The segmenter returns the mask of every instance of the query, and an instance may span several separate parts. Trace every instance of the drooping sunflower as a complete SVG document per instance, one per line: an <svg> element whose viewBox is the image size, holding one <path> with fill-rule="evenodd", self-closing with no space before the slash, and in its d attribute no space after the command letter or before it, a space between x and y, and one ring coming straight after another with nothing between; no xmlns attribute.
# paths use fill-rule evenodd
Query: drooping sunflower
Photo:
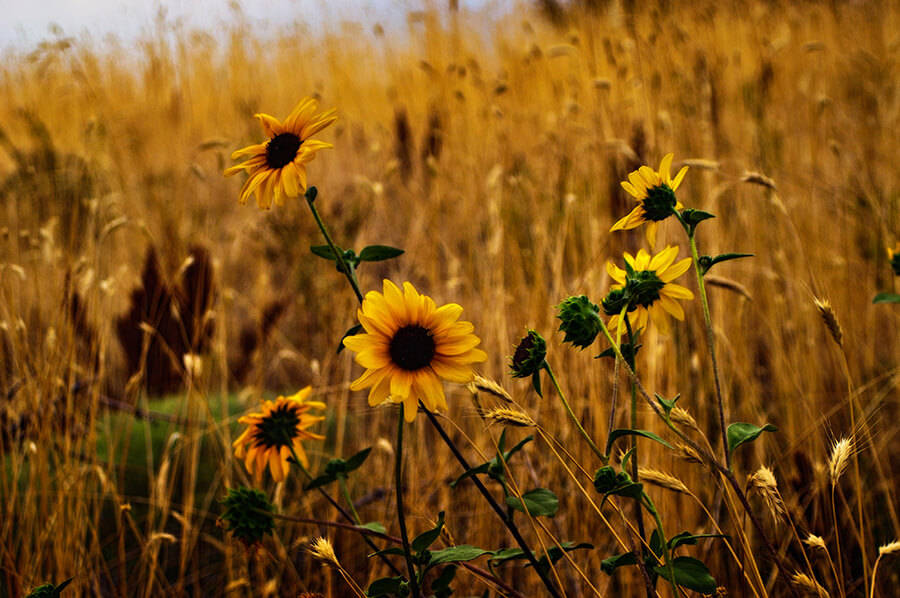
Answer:
<svg viewBox="0 0 900 598"><path fill-rule="evenodd" d="M255 114L269 140L265 143L249 146L234 152L231 156L233 160L246 156L251 157L242 164L225 169L224 175L230 176L246 170L248 177L239 196L240 203L245 203L254 192L260 209L270 209L273 199L275 204L281 206L286 198L295 198L307 190L306 164L313 160L319 150L333 148L332 144L313 139L310 137L336 121L335 109L315 116L317 101L308 97L301 100L283 123L266 114Z"/></svg>
<svg viewBox="0 0 900 598"><path fill-rule="evenodd" d="M647 222L646 236L652 250L655 245L658 224L673 214L674 210L680 210L684 206L676 199L675 192L680 185L688 169L687 165L682 167L673 180L669 174L674 154L670 153L663 156L658 173L648 166L642 166L628 175L628 181L621 182L621 186L639 203L629 214L618 221L611 227L610 232L618 230L630 230Z"/></svg>
<svg viewBox="0 0 900 598"><path fill-rule="evenodd" d="M233 443L236 458L243 459L247 469L257 480L261 480L263 472L268 464L275 482L283 481L289 468L288 459L292 456L291 446L304 467L308 467L308 460L301 441L311 439L324 439L324 436L307 431L309 427L325 419L324 416L313 415L309 410L326 408L323 402L307 400L312 392L312 387L306 387L289 397L278 396L275 401L264 401L260 412L241 417L238 422L249 425Z"/></svg>
<svg viewBox="0 0 900 598"><path fill-rule="evenodd" d="M628 272L607 261L607 272L618 283L611 286L611 295L615 295L617 305L606 312L611 316L608 326L610 330L615 331L617 326L624 332L626 328L624 320L620 320L621 309L627 304L629 308L627 316L634 330L647 328L648 317L663 335L668 331L667 313L679 320L684 320L684 311L677 299L688 300L693 299L693 294L689 289L671 282L689 270L691 259L687 258L675 263L679 248L668 246L653 257L645 250L640 248L636 257L626 252L624 258L628 266ZM608 307L605 300L604 308Z"/></svg>
<svg viewBox="0 0 900 598"><path fill-rule="evenodd" d="M411 283L405 281L402 291L388 279L383 281L383 294L373 290L367 293L358 312L359 321L366 332L344 338L343 344L356 354L355 361L367 370L349 386L352 391L370 388L368 400L371 407L386 402L402 404L406 422L415 420L419 400L431 411L448 408L441 379L462 383L470 382L475 377L470 364L486 361L488 355L476 347L480 342L471 323L458 320L463 310L462 306L452 303L438 307L430 297L419 294Z"/></svg>

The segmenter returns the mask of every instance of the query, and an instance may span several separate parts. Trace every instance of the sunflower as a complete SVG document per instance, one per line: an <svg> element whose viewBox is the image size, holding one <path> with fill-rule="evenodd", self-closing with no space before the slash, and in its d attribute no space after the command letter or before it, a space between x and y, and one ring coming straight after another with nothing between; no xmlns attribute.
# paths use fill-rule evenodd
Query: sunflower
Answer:
<svg viewBox="0 0 900 598"><path fill-rule="evenodd" d="M260 412L241 417L238 422L249 425L234 442L235 458L244 459L247 470L259 481L267 463L276 482L283 481L289 468L288 458L292 456L291 447L304 467L308 467L308 460L302 445L302 440L313 439L324 439L324 436L308 432L307 428L325 419L324 416L318 416L308 413L312 409L325 409L325 403L307 400L312 391L311 387L306 387L290 397L278 396L275 401L264 401Z"/></svg>
<svg viewBox="0 0 900 598"><path fill-rule="evenodd" d="M389 280L384 280L382 294L372 290L365 296L357 316L366 333L344 338L343 345L357 354L354 360L367 370L349 386L352 391L371 388L368 399L371 407L385 402L402 403L406 422L415 420L419 399L430 411L448 408L440 379L461 383L469 383L475 376L469 364L486 361L488 355L476 347L480 342L471 323L458 320L464 308L452 303L437 307L432 299L418 293L411 283L405 281L402 291Z"/></svg>
<svg viewBox="0 0 900 598"><path fill-rule="evenodd" d="M629 181L620 182L622 186L639 204L626 216L613 225L609 231L634 229L647 221L646 236L651 248L655 246L656 235L659 223L669 217L676 210L680 210L684 206L676 199L675 192L681 183L688 169L687 165L682 167L673 180L670 176L670 169L674 154L670 153L663 156L658 173L647 166L642 166L628 175Z"/></svg>
<svg viewBox="0 0 900 598"><path fill-rule="evenodd" d="M314 159L318 150L333 148L332 144L309 138L336 121L335 110L316 115L317 101L307 97L298 104L283 123L266 114L255 114L269 140L263 144L253 145L236 151L231 155L234 160L246 155L251 158L239 165L226 169L224 175L230 176L246 170L248 177L241 191L239 201L243 204L255 192L259 209L269 209L273 199L276 205L282 205L285 197L294 198L305 192L307 185L306 164Z"/></svg>
<svg viewBox="0 0 900 598"><path fill-rule="evenodd" d="M664 335L668 330L667 312L679 320L684 320L684 311L676 299L693 300L693 293L685 287L671 282L686 272L690 266L692 259L686 258L674 264L679 248L668 246L653 257L643 249L639 250L636 257L625 252L624 256L627 266L627 272L607 261L607 272L618 284L612 285L610 295L615 295L617 300L613 309L604 301L607 314L612 316L609 322L609 328L614 330L617 325L623 333L626 327L624 321L620 321L620 313L623 306L629 304L628 317L634 329L645 329L649 318ZM622 303L623 297L627 303Z"/></svg>

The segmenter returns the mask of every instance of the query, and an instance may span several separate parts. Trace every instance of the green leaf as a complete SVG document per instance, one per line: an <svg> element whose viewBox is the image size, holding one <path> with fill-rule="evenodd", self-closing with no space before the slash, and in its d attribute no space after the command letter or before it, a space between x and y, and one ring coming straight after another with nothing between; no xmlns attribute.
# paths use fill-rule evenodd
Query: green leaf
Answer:
<svg viewBox="0 0 900 598"><path fill-rule="evenodd" d="M725 538L729 536L722 534L692 534L688 532L683 532L668 540L668 546L670 550L674 550L680 546L685 545L695 545L698 543L698 539L707 538Z"/></svg>
<svg viewBox="0 0 900 598"><path fill-rule="evenodd" d="M400 595L402 588L408 583L401 577L387 577L375 580L371 583L366 592L367 598L378 598L392 595L396 596Z"/></svg>
<svg viewBox="0 0 900 598"><path fill-rule="evenodd" d="M374 521L363 524L356 526L359 528L368 530L382 534L388 534L386 529L380 522Z"/></svg>
<svg viewBox="0 0 900 598"><path fill-rule="evenodd" d="M519 548L508 548L500 550L494 552L494 556L490 560L498 564L501 564L510 560L522 559L526 558L523 550Z"/></svg>
<svg viewBox="0 0 900 598"><path fill-rule="evenodd" d="M329 245L319 245L315 246L310 246L310 249L313 254L324 259L332 260L336 260L338 256L333 253ZM336 245L336 249L341 253L343 253L343 249Z"/></svg>
<svg viewBox="0 0 900 598"><path fill-rule="evenodd" d="M384 245L373 245L365 247L361 250L358 257L363 261L380 261L395 258L406 252L404 250Z"/></svg>
<svg viewBox="0 0 900 598"><path fill-rule="evenodd" d="M344 471L348 473L357 469L362 465L372 450L372 446L362 450L347 459Z"/></svg>
<svg viewBox="0 0 900 598"><path fill-rule="evenodd" d="M747 423L731 423L727 429L727 440L729 449L729 453L733 454L734 450L742 444L753 441L765 431L772 432L777 431L777 427L771 424L766 424L762 427Z"/></svg>
<svg viewBox="0 0 900 598"><path fill-rule="evenodd" d="M368 555L370 558L374 556L385 555L401 556L405 556L405 553L403 549L399 547L389 547L384 549L374 552Z"/></svg>
<svg viewBox="0 0 900 598"><path fill-rule="evenodd" d="M542 488L537 488L522 495L522 500L514 496L510 496L506 497L506 502L511 508L524 513L526 507L531 516L536 517L540 516L553 517L557 512L559 505L558 497L552 491Z"/></svg>
<svg viewBox="0 0 900 598"><path fill-rule="evenodd" d="M701 276L706 273L715 265L722 262L737 259L754 256L754 254L744 253L724 253L726 254L721 254L713 258L707 255L701 256L700 262Z"/></svg>
<svg viewBox="0 0 900 598"><path fill-rule="evenodd" d="M674 572L675 582L679 585L691 590L706 594L714 594L716 590L716 582L703 562L691 557L676 557L671 563ZM669 572L666 566L655 566L652 570L663 578L669 581Z"/></svg>
<svg viewBox="0 0 900 598"><path fill-rule="evenodd" d="M673 449L673 447L663 439L654 433L644 430L622 429L616 429L611 432L609 437L608 444L611 446L614 441L623 436L632 435L639 436L653 440L668 448Z"/></svg>
<svg viewBox="0 0 900 598"><path fill-rule="evenodd" d="M305 490L310 490L325 486L337 480L336 476L327 473L317 477L311 481L305 486Z"/></svg>
<svg viewBox="0 0 900 598"><path fill-rule="evenodd" d="M438 538L444 525L444 513L442 510L438 515L438 521L434 528L422 533L412 540L410 545L412 550L416 553L421 553L428 549Z"/></svg>
<svg viewBox="0 0 900 598"><path fill-rule="evenodd" d="M491 551L487 551L470 545L460 545L431 552L428 565L432 566L446 563L461 562L467 562L486 554L492 554Z"/></svg>
<svg viewBox="0 0 900 598"><path fill-rule="evenodd" d="M458 567L454 566L449 566L444 568L441 573L431 584L431 591L435 592L436 598L449 597L453 592L450 586L455 576Z"/></svg>
<svg viewBox="0 0 900 598"><path fill-rule="evenodd" d="M549 570L548 560L554 564L563 557L564 553L580 549L593 549L594 545L587 543L580 543L576 545L570 541L568 542L563 542L561 545L563 549L561 550L559 546L553 546L549 548L547 552L538 559L538 564L545 572Z"/></svg>
<svg viewBox="0 0 900 598"><path fill-rule="evenodd" d="M876 295L873 299L873 304L884 303L900 303L900 294L881 292Z"/></svg>
<svg viewBox="0 0 900 598"><path fill-rule="evenodd" d="M601 570L611 576L615 570L620 567L633 565L637 565L637 558L634 552L630 552L613 556L601 561Z"/></svg>
<svg viewBox="0 0 900 598"><path fill-rule="evenodd" d="M660 395L655 393L655 397L662 407L667 417L675 407L677 402L680 397L680 393L670 400Z"/></svg>
<svg viewBox="0 0 900 598"><path fill-rule="evenodd" d="M338 354L345 349L343 342L344 339L350 336L353 336L359 333L363 328L362 324L357 324L347 330L340 340L339 345L337 351Z"/></svg>
<svg viewBox="0 0 900 598"><path fill-rule="evenodd" d="M479 474L488 473L489 469L491 465L491 462L486 462L476 467L472 467L462 474L455 480L450 483L450 487L454 488L462 481L468 478Z"/></svg>
<svg viewBox="0 0 900 598"><path fill-rule="evenodd" d="M694 232L699 224L701 222L708 219L715 218L714 214L705 211L689 208L681 212L682 219L688 224L691 236L693 236Z"/></svg>

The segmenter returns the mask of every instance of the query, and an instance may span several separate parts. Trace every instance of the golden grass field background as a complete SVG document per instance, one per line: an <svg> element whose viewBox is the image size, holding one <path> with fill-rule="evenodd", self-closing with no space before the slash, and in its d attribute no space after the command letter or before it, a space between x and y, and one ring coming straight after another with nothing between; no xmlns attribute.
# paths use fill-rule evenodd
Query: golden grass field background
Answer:
<svg viewBox="0 0 900 598"><path fill-rule="evenodd" d="M282 527L262 556L250 554L213 525L225 487L248 482L242 465L231 458L232 422L259 399L311 384L330 407L326 443L308 445L314 466L376 444L371 458L350 484L365 517L395 528L391 458L394 412L372 409L346 386L360 373L349 352L334 353L341 334L355 322L355 299L338 272L307 249L323 242L302 200L266 212L236 203L241 181L222 177L232 151L264 139L252 114L263 111L282 119L305 94L338 111L339 122L320 136L335 145L308 167L319 207L338 244L356 248L380 242L407 250L399 260L361 267L362 290L380 289L382 278L410 282L439 302L461 303L490 357L480 372L502 384L590 473L598 467L547 383L541 400L526 381L507 377L507 358L527 325L548 338L549 359L589 433L604 441L612 382L612 362L592 359L604 345L581 352L563 344L553 306L572 293L602 299L611 284L604 265L644 246L643 234L606 232L633 204L618 183L641 163L656 168L665 152L692 167L677 195L685 205L716 213L697 236L701 253L748 252L756 257L716 266L709 294L730 421L771 422L780 428L736 454L738 478L769 465L801 536L811 532L843 547L845 593L864 595L856 501L862 501L869 570L880 546L900 537L897 513L899 311L891 304L871 304L877 291L897 291L885 250L900 238L900 64L900 19L895 2L805 3L793 7L758 2L651 3L629 10L612 1L593 10L571 8L555 24L530 6L493 20L440 7L412 14L398 31L369 22L286 27L275 35L242 23L215 35L160 23L135 44L58 38L29 49L8 50L0 60L0 278L0 424L0 459L0 596L17 596L43 581L76 578L63 595L236 595L346 594L346 585L307 556L307 539L326 533L361 584L384 572L354 535L311 525ZM195 244L208 249L215 269L214 337L189 387L167 398L175 420L150 424L111 413L108 399L153 412L159 400L127 372L115 333L150 246L173 281ZM462 471L421 417L407 447L407 506L413 533L426 529L444 509L454 540L491 549L511 542L473 489L446 485ZM561 495L561 510L547 528L561 540L592 542L596 549L571 555L603 596L642 595L638 577L623 569L613 580L599 570L600 560L622 550L542 440L528 447L514 472L521 489L542 485ZM715 404L700 299L685 304L687 318L664 337L651 330L638 359L638 372L648 390L680 399L717 446ZM447 425L473 463L492 456L499 428L486 429L465 388L448 386ZM674 473L713 510L726 533L733 529L707 472L655 446L642 444L641 464ZM836 500L840 526L832 526L826 463L834 439L856 434L863 493L844 477ZM651 492L671 533L716 531L695 500L655 487ZM269 496L289 515L335 520L330 505L291 482L278 490L268 481ZM716 539L692 548L731 596L749 596L733 560ZM813 303L828 298L840 322L858 411L853 431L841 355ZM805 571L797 538L753 499L787 563ZM260 328L266 309L280 300L286 309L259 351L242 353L240 331ZM118 460L134 442L150 448L152 427L167 440L161 455L147 449L142 474ZM569 597L594 594L565 559L558 567ZM507 567L501 574L527 595L542 595L531 571ZM881 596L894 595L900 576L893 560L878 570ZM753 551L773 596L786 595L761 547ZM825 560L816 555L813 570L831 596L841 595ZM657 245L678 244L689 255L682 230L667 222ZM485 587L460 573L460 595L480 595ZM641 426L663 433L644 405ZM239 384L230 372L243 362L249 374ZM76 292L84 317L70 317ZM78 323L94 330L87 343ZM697 291L693 272L683 282Z"/></svg>

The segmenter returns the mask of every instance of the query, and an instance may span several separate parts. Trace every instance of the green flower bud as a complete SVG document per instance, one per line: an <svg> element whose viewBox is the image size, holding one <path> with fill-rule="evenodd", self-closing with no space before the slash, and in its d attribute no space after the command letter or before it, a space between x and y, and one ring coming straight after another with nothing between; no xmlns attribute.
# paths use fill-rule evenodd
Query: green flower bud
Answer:
<svg viewBox="0 0 900 598"><path fill-rule="evenodd" d="M521 339L511 360L510 369L511 367L513 377L524 377L531 376L540 371L545 362L546 352L546 342L538 332L531 330L527 330L527 334Z"/></svg>
<svg viewBox="0 0 900 598"><path fill-rule="evenodd" d="M226 497L220 501L225 506L225 512L219 518L220 524L237 539L248 545L260 542L264 534L271 534L275 526L274 519L271 515L275 510L274 506L270 503L265 493L251 488L241 487L229 489Z"/></svg>
<svg viewBox="0 0 900 598"><path fill-rule="evenodd" d="M590 301L584 294L577 297L570 297L557 306L559 313L557 317L562 321L558 330L565 332L564 342L570 342L575 346L583 349L591 345L601 330L601 323L599 315L599 306Z"/></svg>
<svg viewBox="0 0 900 598"><path fill-rule="evenodd" d="M617 474L615 470L612 466L604 466L596 471L593 482L595 488L598 493L605 494L611 491L616 487L617 481Z"/></svg>
<svg viewBox="0 0 900 598"><path fill-rule="evenodd" d="M629 298L624 289L615 289L610 291L606 297L601 302L605 314L609 316L619 315L625 306L628 305Z"/></svg>

